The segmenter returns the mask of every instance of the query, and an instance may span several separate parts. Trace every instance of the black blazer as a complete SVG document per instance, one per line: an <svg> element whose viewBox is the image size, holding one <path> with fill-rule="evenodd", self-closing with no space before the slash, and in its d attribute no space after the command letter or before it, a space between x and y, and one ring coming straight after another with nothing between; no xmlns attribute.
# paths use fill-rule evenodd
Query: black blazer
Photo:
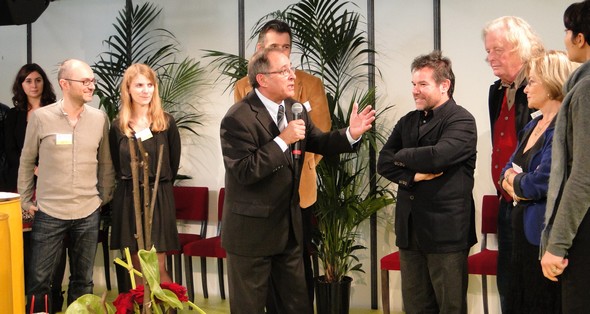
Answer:
<svg viewBox="0 0 590 314"><path fill-rule="evenodd" d="M458 105L451 99L433 113L432 120L427 123L419 134L421 111L412 111L399 120L387 142L381 151L378 161L378 173L398 184L398 190L395 217L396 245L401 248L407 248L409 243L410 220L415 231L422 250L429 253L446 253L467 249L476 243L475 228L475 210L472 194L476 156L477 134L475 120L469 112ZM414 174L419 173L443 173L440 177L427 181L413 182Z"/></svg>
<svg viewBox="0 0 590 314"><path fill-rule="evenodd" d="M252 91L239 102L233 105L222 120L220 132L222 150L226 172L225 179L226 192L223 213L222 246L230 253L246 256L269 256L283 251L291 232L298 243L302 244L302 232L298 190L300 171L295 171L289 150L284 153L273 139L280 134L278 128L256 93ZM327 155L353 150L347 139L344 129L325 133L315 127L304 109L302 117L306 125L306 138L301 141L302 157L306 151ZM287 99L285 103L288 122L292 119L291 108L295 100ZM299 161L298 166L300 170L303 163Z"/></svg>

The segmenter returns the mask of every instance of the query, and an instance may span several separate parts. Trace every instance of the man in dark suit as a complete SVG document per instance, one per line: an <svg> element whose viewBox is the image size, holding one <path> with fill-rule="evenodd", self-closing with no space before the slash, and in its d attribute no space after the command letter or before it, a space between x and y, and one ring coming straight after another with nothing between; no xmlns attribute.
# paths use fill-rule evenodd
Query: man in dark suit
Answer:
<svg viewBox="0 0 590 314"><path fill-rule="evenodd" d="M317 199L317 180L316 167L323 156L310 152L305 152L299 187L300 202L304 243L302 252L309 299L313 300L314 287L312 263L309 250L312 245L313 226L312 221L313 205ZM321 130L327 132L331 127L331 118L325 89L321 79L296 68L295 73L295 90L292 98L303 105L314 125ZM286 56L290 57L292 45L292 31L286 22L278 20L271 20L264 24L260 31L255 51L259 51L265 48L276 47L282 51ZM234 90L234 99L237 104L252 88L247 76L236 82ZM274 300L270 296L267 305L267 312L277 313Z"/></svg>
<svg viewBox="0 0 590 314"><path fill-rule="evenodd" d="M269 284L268 279L272 278L280 313L309 313L311 309L305 283L301 250L302 234L298 189L302 164L291 154L290 145L299 142L301 154L310 151L324 155L350 151L363 133L370 129L376 113L369 106L357 114L358 105L353 106L349 128L325 133L314 126L306 112L302 110L300 119L293 119L292 113L295 75L288 57L279 50L272 47L256 53L249 62L248 77L254 90L239 102L231 107L221 122L221 143L226 171L226 191L223 216L222 245L227 251L230 303L232 313L263 313ZM277 116L282 105L286 114L282 117Z"/></svg>
<svg viewBox="0 0 590 314"><path fill-rule="evenodd" d="M416 109L400 119L379 155L377 172L398 185L398 192L395 219L396 244L400 249L400 256L403 300L407 313L467 313L466 297L468 281L467 260L469 249L476 242L472 190L474 182L473 176L475 167L477 134L475 120L469 112L456 104L452 97L454 88L454 76L449 59L437 51L418 57L412 63L412 83Z"/></svg>

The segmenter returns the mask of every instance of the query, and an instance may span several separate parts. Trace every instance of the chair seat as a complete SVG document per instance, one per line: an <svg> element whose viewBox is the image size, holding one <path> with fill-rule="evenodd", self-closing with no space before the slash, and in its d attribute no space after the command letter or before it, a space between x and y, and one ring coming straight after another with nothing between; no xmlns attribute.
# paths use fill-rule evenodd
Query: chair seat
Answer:
<svg viewBox="0 0 590 314"><path fill-rule="evenodd" d="M469 274L492 275L497 275L497 261L498 251L485 249L479 253L472 255L468 257L468 270Z"/></svg>
<svg viewBox="0 0 590 314"><path fill-rule="evenodd" d="M383 270L400 270L400 266L399 251L392 253L383 257L380 262L381 268Z"/></svg>
<svg viewBox="0 0 590 314"><path fill-rule="evenodd" d="M207 238L189 243L183 246L183 251L185 255L190 256L210 257L225 258L226 254L225 250L221 246L221 240L220 236L214 236L216 237Z"/></svg>
<svg viewBox="0 0 590 314"><path fill-rule="evenodd" d="M195 234L191 234L179 233L178 236L181 249L182 248L187 244L191 242L197 241L202 239L201 235ZM168 255L172 255L181 254L181 250L170 250L165 253Z"/></svg>

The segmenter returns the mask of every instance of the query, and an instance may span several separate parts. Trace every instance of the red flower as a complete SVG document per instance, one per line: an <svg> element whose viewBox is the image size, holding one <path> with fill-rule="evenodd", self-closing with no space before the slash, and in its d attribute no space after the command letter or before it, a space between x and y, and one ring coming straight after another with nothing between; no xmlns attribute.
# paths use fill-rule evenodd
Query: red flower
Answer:
<svg viewBox="0 0 590 314"><path fill-rule="evenodd" d="M144 289L143 285L139 285L136 289L132 289L128 292L119 294L116 299L113 303L115 305L117 314L134 314L134 303L141 304L143 303Z"/></svg>
<svg viewBox="0 0 590 314"><path fill-rule="evenodd" d="M131 293L120 293L117 297L115 301L112 303L115 305L117 314L133 314L134 307L133 303L134 303L133 297Z"/></svg>
<svg viewBox="0 0 590 314"><path fill-rule="evenodd" d="M167 289L171 291L176 294L176 295L181 302L186 302L188 301L187 290L185 287L180 285L176 283L161 283L161 287L164 289Z"/></svg>
<svg viewBox="0 0 590 314"><path fill-rule="evenodd" d="M134 303L141 304L143 303L144 293L144 285L137 285L136 289L132 289L126 293L120 293L116 299L113 303L115 305L117 314L134 314ZM166 289L172 291L178 298L182 302L187 302L188 300L187 292L186 288L178 284L174 283L162 283L161 286L162 289Z"/></svg>
<svg viewBox="0 0 590 314"><path fill-rule="evenodd" d="M134 301L138 303L139 304L143 304L144 294L144 287L143 285L139 285L134 289L130 290L129 292L133 297Z"/></svg>

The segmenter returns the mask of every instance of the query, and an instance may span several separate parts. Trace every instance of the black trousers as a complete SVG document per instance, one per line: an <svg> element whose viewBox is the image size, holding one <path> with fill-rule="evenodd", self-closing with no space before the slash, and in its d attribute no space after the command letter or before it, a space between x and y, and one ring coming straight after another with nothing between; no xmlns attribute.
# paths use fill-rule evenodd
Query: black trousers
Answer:
<svg viewBox="0 0 590 314"><path fill-rule="evenodd" d="M314 300L314 277L311 258L312 239L315 232L317 231L312 222L313 214L313 205L309 207L301 209L302 218L303 238L304 244L302 248L302 254L305 278L310 307L310 313L314 312L313 306ZM271 280L269 287L269 291L266 304L266 313L271 314L279 314L276 292Z"/></svg>

